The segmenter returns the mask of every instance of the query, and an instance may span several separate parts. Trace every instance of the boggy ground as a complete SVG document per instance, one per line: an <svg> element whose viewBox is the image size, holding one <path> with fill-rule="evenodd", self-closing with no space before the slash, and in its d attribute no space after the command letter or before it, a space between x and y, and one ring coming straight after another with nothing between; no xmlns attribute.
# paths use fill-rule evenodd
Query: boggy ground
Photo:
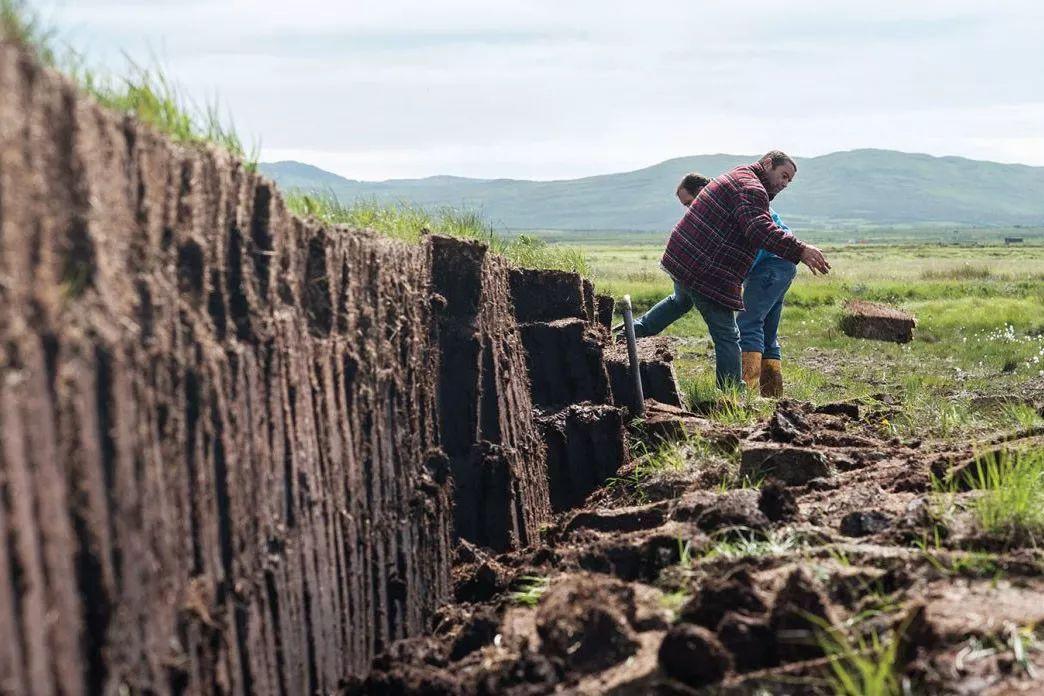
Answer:
<svg viewBox="0 0 1044 696"><path fill-rule="evenodd" d="M1034 546L1034 527L984 524L981 501L987 496L975 457L999 449L1031 451L1042 446L1039 427L960 447L881 437L880 423L895 407L883 400L820 405L781 401L769 421L730 430L702 418L659 409L643 432L633 432L639 456L590 497L584 507L564 513L544 532L537 548L496 557L465 543L456 549L455 603L442 609L430 636L398 642L377 661L370 679L348 687L348 693L419 694L957 693L962 694L1039 693L1044 685L1044 554Z"/></svg>

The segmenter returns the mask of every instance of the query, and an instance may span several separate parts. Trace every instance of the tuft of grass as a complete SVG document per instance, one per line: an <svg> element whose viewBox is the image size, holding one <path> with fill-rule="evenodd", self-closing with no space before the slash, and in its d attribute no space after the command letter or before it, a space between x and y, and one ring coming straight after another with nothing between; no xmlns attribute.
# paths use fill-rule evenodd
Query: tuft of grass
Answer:
<svg viewBox="0 0 1044 696"><path fill-rule="evenodd" d="M672 616L676 619L680 611L691 598L691 595L684 589L677 590L663 593L660 599L660 604L666 609L671 612Z"/></svg>
<svg viewBox="0 0 1044 696"><path fill-rule="evenodd" d="M752 477L748 475L741 476L730 473L723 478L718 485L718 492L723 493L731 490L750 489L759 490L765 482L765 476L756 477Z"/></svg>
<svg viewBox="0 0 1044 696"><path fill-rule="evenodd" d="M688 568L692 566L693 556L691 542L688 540L684 540L680 537L677 539L679 559L678 564L684 568Z"/></svg>
<svg viewBox="0 0 1044 696"><path fill-rule="evenodd" d="M924 539L915 543L925 560L938 572L944 575L998 579L1004 575L997 555L991 553L975 551L969 552L947 552L942 548L940 540L937 535L934 541Z"/></svg>
<svg viewBox="0 0 1044 696"><path fill-rule="evenodd" d="M511 595L512 600L518 604L530 607L536 606L540 599L550 586L550 578L543 576L521 576L519 589Z"/></svg>
<svg viewBox="0 0 1044 696"><path fill-rule="evenodd" d="M207 103L201 107L186 98L177 85L167 77L161 67L145 68L128 59L126 74L118 77L107 75L88 65L85 57L68 47L60 48L55 31L45 25L23 0L0 0L0 38L13 42L34 53L41 62L66 74L80 89L89 94L105 107L134 117L183 145L215 144L243 161L250 171L256 170L259 148L256 143L248 151L236 130L231 118L223 118L217 103Z"/></svg>
<svg viewBox="0 0 1044 696"><path fill-rule="evenodd" d="M831 672L829 681L834 693L843 696L898 696L903 690L898 668L899 637L902 629L891 632L884 637L873 631L868 636L861 634L853 636L836 627L829 626L816 617L809 617L821 625L816 637L827 658Z"/></svg>
<svg viewBox="0 0 1044 696"><path fill-rule="evenodd" d="M643 441L637 440L631 446L632 456L636 461L635 472L640 479L663 471L679 471L684 469L687 463L689 451L686 441L673 441L661 442L651 447Z"/></svg>
<svg viewBox="0 0 1044 696"><path fill-rule="evenodd" d="M799 535L789 534L780 534L771 532L766 536L762 536L752 531L746 534L737 533L733 530L729 530L729 535L713 543L699 559L706 562L717 558L737 559L753 557L784 555L803 547L806 543Z"/></svg>
<svg viewBox="0 0 1044 696"><path fill-rule="evenodd" d="M364 200L346 204L329 192L298 192L287 195L286 200L290 210L303 216L312 217L326 224L371 229L385 235L409 242L417 242L425 231L484 242L494 251L520 267L560 270L578 273L586 277L591 276L591 269L584 254L580 249L550 244L538 238L524 234L512 239L506 239L496 234L492 226L476 211L445 206L428 209L403 202L392 204L371 200Z"/></svg>
<svg viewBox="0 0 1044 696"><path fill-rule="evenodd" d="M146 68L129 60L126 74L116 77L103 75L84 65L81 61L65 70L79 85L105 107L130 115L163 133L176 142L186 145L215 144L245 162L250 170L256 170L260 149L256 143L248 150L236 130L231 117L222 118L218 103L207 103L200 107L184 96L179 87L166 75L161 67Z"/></svg>
<svg viewBox="0 0 1044 696"><path fill-rule="evenodd" d="M57 53L54 46L55 40L55 32L41 22L38 16L30 10L23 0L0 0L0 39L14 43L34 52L40 61L49 66L54 66L57 61Z"/></svg>
<svg viewBox="0 0 1044 696"><path fill-rule="evenodd" d="M429 210L406 203L386 204L374 200L358 201L350 205L344 204L331 193L309 193L293 192L286 196L286 204L291 211L305 217L311 217L327 225L342 225L354 228L371 229L384 235L409 242L420 241L424 230L452 236L489 242L496 241L491 231L486 228L483 220L476 214L447 207Z"/></svg>
<svg viewBox="0 0 1044 696"><path fill-rule="evenodd" d="M734 386L721 391L716 386L713 372L702 372L682 379L680 385L683 401L689 410L698 413L705 413L708 418L724 425L741 427L770 416L775 405L773 401L760 398L759 394ZM712 361L708 361L709 368L713 368Z"/></svg>
<svg viewBox="0 0 1044 696"><path fill-rule="evenodd" d="M518 266L528 268L539 268L570 271L589 278L592 274L591 268L583 251L576 247L552 245L537 237L521 234L513 240L507 242L505 247L500 252Z"/></svg>
<svg viewBox="0 0 1044 696"><path fill-rule="evenodd" d="M716 402L719 397L713 378L709 379L703 378L701 374L680 379L680 386L683 401L689 411L698 412L703 409L705 404Z"/></svg>
<svg viewBox="0 0 1044 696"><path fill-rule="evenodd" d="M941 269L926 269L921 272L921 280L953 280L958 281L981 280L989 280L995 276L988 266L980 266L969 263L965 263L959 266Z"/></svg>
<svg viewBox="0 0 1044 696"><path fill-rule="evenodd" d="M1031 405L1024 403L1007 403L1002 406L998 415L998 424L1001 428L1010 427L1019 430L1029 430L1044 425L1044 417Z"/></svg>
<svg viewBox="0 0 1044 696"><path fill-rule="evenodd" d="M982 492L973 502L972 508L979 525L985 532L1037 539L1044 531L1044 449L1035 449L1022 452L1012 453L1004 452L980 459L971 476L971 484Z"/></svg>
<svg viewBox="0 0 1044 696"><path fill-rule="evenodd" d="M683 438L671 440L657 440L652 446L641 440L634 440L631 446L631 455L635 463L635 474L639 480L667 471L682 471L692 463L717 456L713 446L709 441L697 434L691 433Z"/></svg>

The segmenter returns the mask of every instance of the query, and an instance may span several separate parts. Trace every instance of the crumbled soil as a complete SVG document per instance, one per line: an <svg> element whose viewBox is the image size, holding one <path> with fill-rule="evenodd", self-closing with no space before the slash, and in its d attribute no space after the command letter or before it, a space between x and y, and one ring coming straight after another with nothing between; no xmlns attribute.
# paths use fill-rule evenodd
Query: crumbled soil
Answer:
<svg viewBox="0 0 1044 696"><path fill-rule="evenodd" d="M621 467L612 483L595 490L581 506L560 513L536 546L500 556L468 544L457 551L454 579L459 601L458 613L448 612L436 631L379 660L369 682L353 687L356 693L543 694L831 693L831 662L824 649L844 635L851 645L870 645L871 635L897 641L894 673L915 693L1039 693L1044 675L1044 643L1035 626L1044 623L1044 553L1017 539L992 537L977 530L967 509L977 490L959 490L945 509L932 494L932 477L959 477L982 442L960 448L881 437L863 404L841 403L818 406L782 400L772 418L757 427L733 431L736 445L722 458L694 459L686 469L636 491L633 465ZM686 428L712 428L693 414L681 414L682 425L657 425L654 437L684 436ZM737 463L760 487L728 489L721 467ZM1037 439L1027 434L995 446L1012 448ZM536 577L543 592L517 593L531 588ZM635 437L652 437L649 430L634 430ZM658 407L652 417L666 418Z"/></svg>

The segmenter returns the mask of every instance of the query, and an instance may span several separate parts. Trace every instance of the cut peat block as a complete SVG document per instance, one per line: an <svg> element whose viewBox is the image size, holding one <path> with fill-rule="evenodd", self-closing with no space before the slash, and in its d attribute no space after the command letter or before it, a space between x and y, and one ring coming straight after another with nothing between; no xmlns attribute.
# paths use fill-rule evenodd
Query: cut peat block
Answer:
<svg viewBox="0 0 1044 696"><path fill-rule="evenodd" d="M610 400L610 385L604 361L601 337L596 329L582 319L568 318L547 322L534 322L522 325L520 330L530 376L533 402L537 406L548 407L588 401L602 404Z"/></svg>
<svg viewBox="0 0 1044 696"><path fill-rule="evenodd" d="M644 397L661 403L681 407L681 400L673 364L674 356L670 339L662 337L639 338L637 345ZM626 344L620 343L606 349L605 358L615 403L619 406L634 408L636 404Z"/></svg>
<svg viewBox="0 0 1044 696"><path fill-rule="evenodd" d="M822 452L814 449L773 444L751 443L742 447L740 475L756 481L771 476L788 485L804 485L813 479L833 476L836 472Z"/></svg>
<svg viewBox="0 0 1044 696"><path fill-rule="evenodd" d="M546 322L566 318L577 318L591 321L593 312L593 288L588 290L583 279L576 273L554 270L511 268L509 277L511 298L514 305L517 321L521 323L536 322Z"/></svg>
<svg viewBox="0 0 1044 696"><path fill-rule="evenodd" d="M538 417L537 421L547 449L547 464L552 510L558 512L581 505L589 494L598 488L622 466L627 463L628 455L622 410L609 405L586 403L571 405L561 410Z"/></svg>
<svg viewBox="0 0 1044 696"><path fill-rule="evenodd" d="M913 331L916 325L916 319L907 313L886 305L860 300L851 300L845 304L840 322L840 328L847 335L851 337L902 343L907 343L913 340Z"/></svg>
<svg viewBox="0 0 1044 696"><path fill-rule="evenodd" d="M611 329L613 316L615 308L615 299L610 295L599 294L595 296L596 314L594 321L607 329Z"/></svg>

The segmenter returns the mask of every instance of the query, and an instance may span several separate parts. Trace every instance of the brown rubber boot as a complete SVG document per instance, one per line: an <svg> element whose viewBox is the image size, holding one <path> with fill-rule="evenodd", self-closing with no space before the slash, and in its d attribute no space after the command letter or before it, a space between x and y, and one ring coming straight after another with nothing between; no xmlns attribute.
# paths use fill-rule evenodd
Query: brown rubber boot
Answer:
<svg viewBox="0 0 1044 696"><path fill-rule="evenodd" d="M777 359L764 359L761 364L760 382L761 394L763 397L774 398L780 398L783 394L783 381L781 369L781 361Z"/></svg>
<svg viewBox="0 0 1044 696"><path fill-rule="evenodd" d="M746 385L748 390L753 391L757 389L759 383L759 379L764 379L761 377L762 365L762 353L758 352L745 352L742 353L742 378Z"/></svg>

